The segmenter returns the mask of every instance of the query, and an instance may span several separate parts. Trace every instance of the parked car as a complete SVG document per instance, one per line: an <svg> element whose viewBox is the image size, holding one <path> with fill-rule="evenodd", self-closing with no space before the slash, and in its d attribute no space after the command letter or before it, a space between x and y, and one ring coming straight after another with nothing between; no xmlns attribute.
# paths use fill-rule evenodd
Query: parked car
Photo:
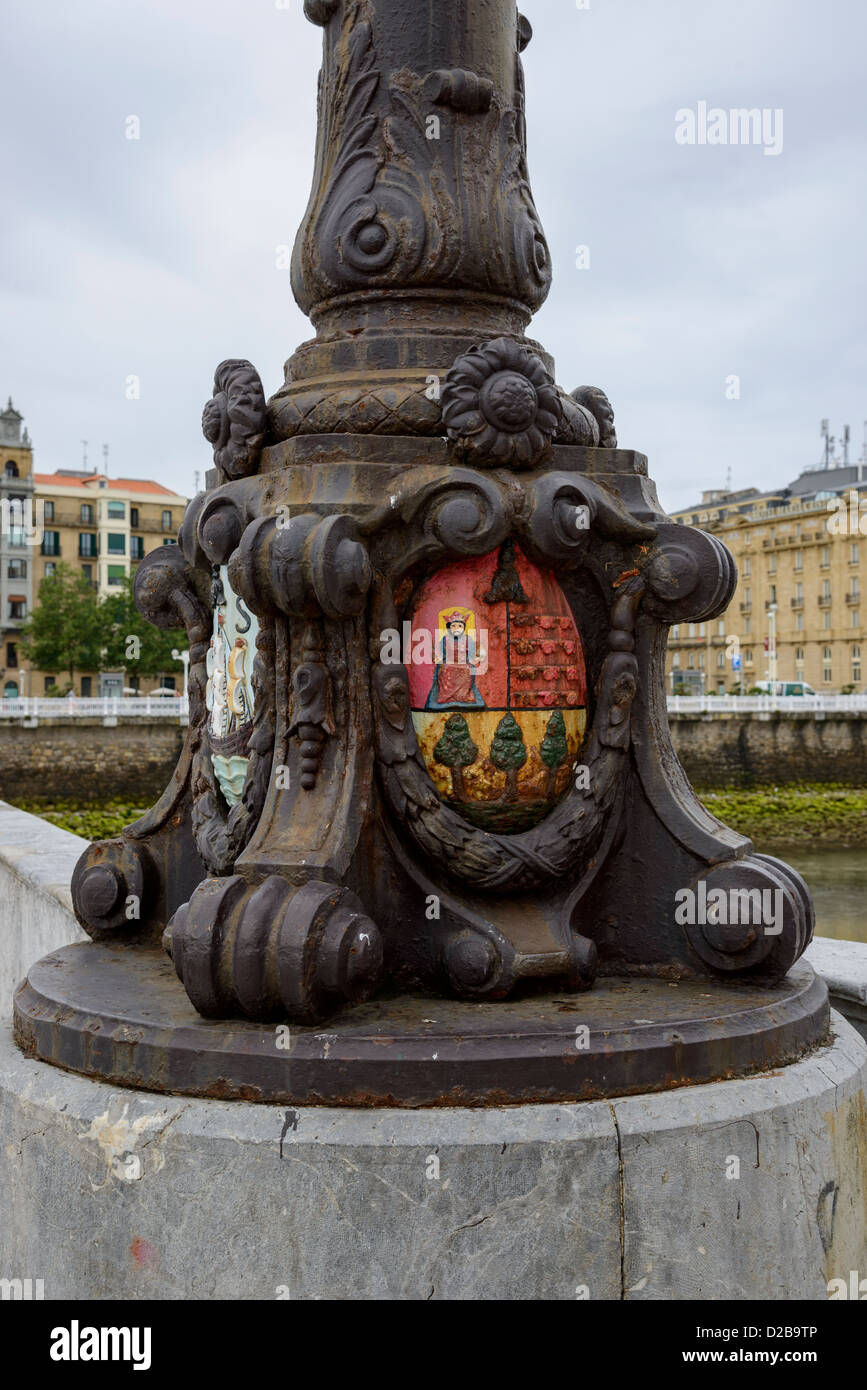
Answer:
<svg viewBox="0 0 867 1390"><path fill-rule="evenodd" d="M765 694L774 693L778 696L814 696L818 693L808 683L801 681L788 682L784 681L778 681L774 684L769 681L761 681L756 683L756 689Z"/></svg>

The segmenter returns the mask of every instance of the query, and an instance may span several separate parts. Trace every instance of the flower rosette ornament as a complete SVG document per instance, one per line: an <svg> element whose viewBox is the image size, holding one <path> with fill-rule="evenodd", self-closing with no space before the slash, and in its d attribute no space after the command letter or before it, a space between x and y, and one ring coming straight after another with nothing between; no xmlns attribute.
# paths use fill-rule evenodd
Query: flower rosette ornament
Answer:
<svg viewBox="0 0 867 1390"><path fill-rule="evenodd" d="M552 441L560 423L562 409L556 385L539 357L524 345L502 337L459 357L447 374L442 391L443 420L450 439L477 463L515 468L528 467L536 463Z"/></svg>

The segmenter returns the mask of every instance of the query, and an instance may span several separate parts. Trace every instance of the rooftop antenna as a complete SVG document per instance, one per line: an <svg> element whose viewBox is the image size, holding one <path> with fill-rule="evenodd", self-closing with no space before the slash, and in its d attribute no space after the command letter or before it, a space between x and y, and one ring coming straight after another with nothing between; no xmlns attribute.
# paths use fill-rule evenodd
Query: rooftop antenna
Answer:
<svg viewBox="0 0 867 1390"><path fill-rule="evenodd" d="M107 443L102 446L103 459L104 473L107 478L108 475L108 468L109 446Z"/></svg>
<svg viewBox="0 0 867 1390"><path fill-rule="evenodd" d="M844 428L842 448L843 448L843 467L848 466L849 460L850 428L848 424L844 426Z"/></svg>
<svg viewBox="0 0 867 1390"><path fill-rule="evenodd" d="M732 490L732 466L730 462L727 469L726 482L726 489L729 494Z"/></svg>
<svg viewBox="0 0 867 1390"><path fill-rule="evenodd" d="M830 444L829 427L830 423L828 419L821 420L820 434L824 439L824 469L830 468Z"/></svg>
<svg viewBox="0 0 867 1390"><path fill-rule="evenodd" d="M82 439L81 441L83 448L83 468L86 473L87 470L87 452L88 442L86 439Z"/></svg>

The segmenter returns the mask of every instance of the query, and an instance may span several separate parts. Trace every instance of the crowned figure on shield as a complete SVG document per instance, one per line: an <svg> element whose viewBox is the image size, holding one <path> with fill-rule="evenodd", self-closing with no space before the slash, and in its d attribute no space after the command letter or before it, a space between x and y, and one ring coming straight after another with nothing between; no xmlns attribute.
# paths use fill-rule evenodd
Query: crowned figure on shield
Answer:
<svg viewBox="0 0 867 1390"><path fill-rule="evenodd" d="M432 684L425 708L431 710L470 708L485 708L485 702L476 684L476 670L485 662L485 652L478 651L473 633L475 626L475 615L469 610L455 609L441 614L438 642L437 660Z"/></svg>

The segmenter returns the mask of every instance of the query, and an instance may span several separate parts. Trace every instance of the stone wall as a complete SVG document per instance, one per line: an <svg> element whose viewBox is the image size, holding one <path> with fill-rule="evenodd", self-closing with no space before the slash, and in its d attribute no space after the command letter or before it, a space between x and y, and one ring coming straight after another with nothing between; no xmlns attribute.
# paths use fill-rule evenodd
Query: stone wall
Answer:
<svg viewBox="0 0 867 1390"><path fill-rule="evenodd" d="M738 788L799 783L841 783L853 786L867 786L867 716L861 714L829 715L776 713L723 716L670 715L672 742L690 780L701 789Z"/></svg>
<svg viewBox="0 0 867 1390"><path fill-rule="evenodd" d="M167 718L120 719L114 727L105 727L101 719L41 720L35 729L13 721L0 723L0 799L90 802L129 800L144 806L154 801L167 785L178 759L185 731L179 723ZM671 715L670 724L674 747L692 783L704 789L802 783L838 783L867 787L867 715L753 714L723 716Z"/></svg>
<svg viewBox="0 0 867 1390"><path fill-rule="evenodd" d="M0 722L0 798L13 802L39 799L48 802L67 800L80 804L113 800L129 800L143 806L152 803L164 790L176 765L185 731L177 721L164 718L120 719L114 727L105 727L101 719L74 718L43 720L35 727L27 727L20 722Z"/></svg>

